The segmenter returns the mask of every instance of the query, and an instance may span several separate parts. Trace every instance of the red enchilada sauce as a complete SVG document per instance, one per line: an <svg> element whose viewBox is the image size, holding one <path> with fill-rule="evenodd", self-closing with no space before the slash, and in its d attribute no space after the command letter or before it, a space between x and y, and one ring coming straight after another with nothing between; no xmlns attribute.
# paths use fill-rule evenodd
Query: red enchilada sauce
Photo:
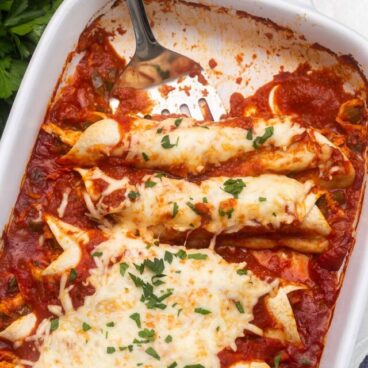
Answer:
<svg viewBox="0 0 368 368"><path fill-rule="evenodd" d="M219 353L222 368L228 367L238 360L263 360L273 367L280 361L279 368L316 367L322 353L324 341L338 292L337 272L353 246L352 230L354 218L358 209L364 173L364 150L366 146L366 129L350 134L346 127L336 121L341 105L355 97L343 90L343 81L334 70L323 69L313 72L306 63L293 72L282 72L274 77L273 81L260 88L254 95L246 98L237 93L232 95L230 117L244 116L250 107L255 107L258 115L272 116L268 101L269 92L275 85L279 85L276 98L282 114L298 114L308 125L318 128L333 142L343 148L356 169L356 177L353 185L343 190L333 191L318 204L333 228L330 238L330 249L321 255L303 256L304 268L298 273L291 267L293 251L282 250L287 257L280 257L280 252L271 250L259 251L224 247L217 250L229 262L247 262L247 267L261 278L282 277L287 280L305 283L309 289L292 292L289 296L302 342L300 347L273 339L257 336L249 332L243 337L236 339L237 350L226 349ZM83 260L69 277L68 283L75 285L71 294L75 308L82 305L85 296L93 293L93 289L84 285L90 268L95 266L90 252L103 238L95 223L86 215L87 211L82 194L83 184L78 174L70 168L59 163L58 158L68 151L68 147L58 139L41 130L32 154L12 218L4 235L4 248L0 258L0 331L21 315L34 311L39 319L52 316L46 306L50 304L60 305L58 298L60 277L41 277L41 271L62 252L43 219L41 214L48 213L58 217L58 208L64 193L68 191L69 199L63 220L84 229L92 229L92 241L83 248ZM126 64L117 56L108 41L109 34L99 27L98 20L85 30L80 39L77 51L84 53L73 75L55 97L55 101L50 107L45 120L52 122L65 129L82 130L104 116L115 118L124 126L130 123L124 116L126 112L143 111L151 104L143 94L130 89L118 92L123 101L122 106L116 114L112 116L108 103L112 86ZM129 175L133 181L138 181L146 174L147 170L134 170L124 167L119 159L111 158L104 161L100 167L108 174L118 177ZM262 328L272 327L274 322L261 299L254 309L254 324ZM31 360L37 358L37 349L30 343L26 343L14 352L22 358ZM11 358L14 351L8 343L0 341L0 362ZM227 176L236 173L236 163L232 162L225 168Z"/></svg>

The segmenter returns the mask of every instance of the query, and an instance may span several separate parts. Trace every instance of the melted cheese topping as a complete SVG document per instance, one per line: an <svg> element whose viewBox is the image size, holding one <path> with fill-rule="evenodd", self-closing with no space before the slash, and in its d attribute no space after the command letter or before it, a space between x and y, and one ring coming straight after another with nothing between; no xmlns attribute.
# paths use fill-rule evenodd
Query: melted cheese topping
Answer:
<svg viewBox="0 0 368 368"><path fill-rule="evenodd" d="M93 179L100 179L109 183L109 179L99 168L82 172L87 190L93 198L98 198L97 209L101 214L118 213L125 226L132 228L150 228L162 226L178 231L185 231L201 228L215 234L223 232L231 233L236 232L245 227L260 227L278 229L282 225L289 225L295 222L299 223L299 228L326 236L331 230L323 215L315 204L319 196L311 191L313 186L312 182L301 183L285 176L273 175L264 175L257 177L230 178L222 177L212 178L197 184L182 180L171 179L164 177L158 178L154 175L145 177L143 183L135 186L127 185L125 178L119 181L120 190L124 190L127 194L124 200L112 205L105 204L103 193L96 194L97 187L93 185ZM229 180L239 180L237 185L242 187L238 194L227 193ZM129 198L129 193L134 193L134 199ZM114 180L114 189L119 188ZM105 191L111 192L108 187Z"/></svg>
<svg viewBox="0 0 368 368"><path fill-rule="evenodd" d="M237 272L245 267L245 263L231 264L211 250L187 250L183 247L172 247L165 245L149 246L140 239L132 238L122 229L117 229L109 240L99 245L94 251L100 253L101 257L96 258L97 268L92 270L88 281L95 287L95 294L86 297L84 305L76 310L70 310L59 318L58 328L54 332L45 331L45 323L40 325L44 338L36 368L51 367L89 367L108 368L125 366L134 367L141 363L144 368L166 367L175 362L181 367L194 364L201 364L205 367L217 368L221 366L217 355L224 347L236 348L235 339L243 334L244 329L253 328L250 322L253 318L252 310L260 297L272 291L277 284L262 281L250 272L246 274Z"/></svg>
<svg viewBox="0 0 368 368"><path fill-rule="evenodd" d="M129 131L125 132L121 131L119 123L110 119L104 119L94 124L83 133L63 160L80 164L93 164L98 159L105 155L126 156L126 160L139 166L151 168L168 168L178 166L184 167L186 171L193 174L200 173L209 164L217 164L261 148L273 147L272 152L280 155L277 165L271 160L264 159L262 163L265 169L277 171L283 170L298 171L310 168L327 165L333 149L339 150L327 138L319 139L321 134L310 128L305 128L287 116L267 120L261 119L253 119L252 127L247 130L240 127L229 126L219 123L198 123L192 119L186 118L175 119L171 118L160 122L135 118ZM301 142L295 142L301 134L306 134L306 140ZM60 136L59 129L54 133Z"/></svg>
<svg viewBox="0 0 368 368"><path fill-rule="evenodd" d="M200 173L208 164L217 164L239 156L245 153L255 150L254 142L257 137L261 137L266 133L266 129L272 128L272 134L262 145L263 147L272 146L279 148L287 147L291 144L294 137L302 133L306 130L298 124L292 122L288 117L283 120L272 119L267 121L261 119L255 121L252 130L252 138L247 139L248 130L237 127L222 126L218 124L199 125L191 119L183 119L177 129L174 122L179 119L168 119L161 122L151 129L142 128L142 122L138 122L136 130L131 131L131 142L126 160L130 162L138 162L140 166L153 168L185 165L186 170L191 173ZM168 136L170 143L176 145L168 150L163 146L162 141L164 136ZM142 156L142 151L148 156L148 160ZM163 130L158 134L157 129Z"/></svg>

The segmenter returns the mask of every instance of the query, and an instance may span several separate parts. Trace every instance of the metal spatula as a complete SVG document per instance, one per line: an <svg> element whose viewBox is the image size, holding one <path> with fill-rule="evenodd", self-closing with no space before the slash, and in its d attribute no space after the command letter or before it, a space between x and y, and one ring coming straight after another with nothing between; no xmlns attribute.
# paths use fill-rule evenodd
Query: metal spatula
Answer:
<svg viewBox="0 0 368 368"><path fill-rule="evenodd" d="M214 87L209 84L207 75L200 65L192 59L165 48L158 43L153 34L147 18L142 0L126 0L130 13L134 29L136 41L136 50L132 59L115 84L114 89L129 87L144 89L145 88L154 104L151 114L186 114L198 120L207 119L217 121L226 111ZM110 105L113 111L118 107L120 101L112 97Z"/></svg>

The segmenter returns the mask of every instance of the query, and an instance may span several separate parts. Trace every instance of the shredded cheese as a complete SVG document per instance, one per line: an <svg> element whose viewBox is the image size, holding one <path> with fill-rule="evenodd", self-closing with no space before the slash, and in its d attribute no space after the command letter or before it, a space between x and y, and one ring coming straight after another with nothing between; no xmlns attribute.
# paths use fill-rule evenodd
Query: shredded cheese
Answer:
<svg viewBox="0 0 368 368"><path fill-rule="evenodd" d="M256 177L248 177L236 178L218 177L209 179L197 184L184 180L179 180L151 175L145 177L142 184L132 186L122 178L119 189L127 193L125 199L112 206L105 204L103 193L96 193L98 187L94 187L93 180L99 179L109 183L109 177L97 168L83 172L83 177L87 190L91 195L99 199L96 206L101 216L113 213L118 214L125 227L136 228L156 228L156 233L165 228L180 231L187 231L201 227L214 234L236 232L245 227L270 227L277 229L283 224L291 224L296 221L300 223L299 228L326 236L330 232L330 228L322 213L315 204L319 194L312 191L313 183L309 181L302 183L285 176L267 174ZM207 221L203 224L201 215L207 215ZM136 198L129 198L129 191L133 192ZM118 189L114 182L114 190ZM239 189L239 193L233 192Z"/></svg>
<svg viewBox="0 0 368 368"><path fill-rule="evenodd" d="M188 250L183 247L172 247L165 245L149 246L140 239L131 237L126 231L117 228L108 240L96 247L95 252L99 252L97 268L92 270L89 282L95 289L95 294L86 297L84 305L76 310L68 310L58 320L58 328L48 334L43 331L44 342L40 348L40 359L35 363L34 368L53 367L88 367L109 368L125 366L134 367L141 363L144 368L166 367L175 362L181 367L197 364L212 368L221 367L217 353L226 347L236 348L235 339L243 334L244 329L252 329L253 308L260 297L269 293L278 285L276 280L271 283L262 281L249 271L245 274L239 271L245 267L245 263L231 264L211 250ZM259 366L249 365L254 368Z"/></svg>

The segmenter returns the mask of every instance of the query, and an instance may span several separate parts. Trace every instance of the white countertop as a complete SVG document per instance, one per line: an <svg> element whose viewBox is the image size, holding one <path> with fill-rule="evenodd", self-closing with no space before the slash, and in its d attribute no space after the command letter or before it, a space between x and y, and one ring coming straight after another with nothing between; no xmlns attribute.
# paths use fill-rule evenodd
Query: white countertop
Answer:
<svg viewBox="0 0 368 368"><path fill-rule="evenodd" d="M368 38L368 0L292 0L299 4L305 3L310 6L310 4L320 12L340 22ZM359 367L361 363L368 354L368 307L367 305L365 317L361 325L359 334L352 360L349 368L368 368L368 362L360 367Z"/></svg>

